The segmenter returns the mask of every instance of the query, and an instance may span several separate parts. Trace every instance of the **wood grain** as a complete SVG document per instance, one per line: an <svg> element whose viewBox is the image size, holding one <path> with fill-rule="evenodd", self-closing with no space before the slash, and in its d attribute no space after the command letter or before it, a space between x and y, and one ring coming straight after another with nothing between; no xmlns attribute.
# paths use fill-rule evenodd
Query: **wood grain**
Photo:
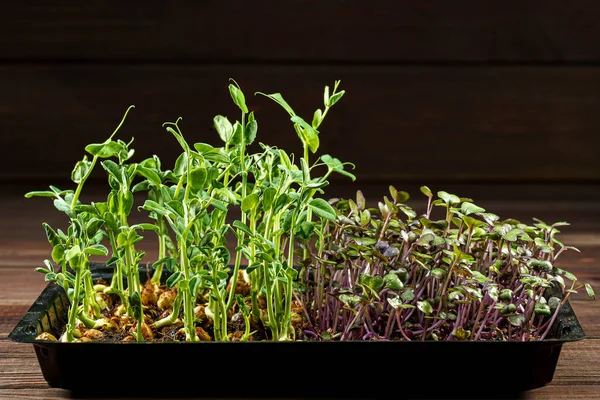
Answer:
<svg viewBox="0 0 600 400"><path fill-rule="evenodd" d="M3 8L3 23L0 27L0 46L3 50L0 58L10 60L158 60L168 62L191 61L205 62L224 61L255 62L283 61L320 62L326 61L349 62L552 62L598 62L600 52L595 44L600 40L599 13L594 0L560 1L511 0L495 3L470 1L386 2L295 0L285 3L269 0L259 3L232 3L217 1L179 1L174 8L161 1L151 0L140 4L109 1L98 4L65 1L59 5L40 2L9 2Z"/></svg>
<svg viewBox="0 0 600 400"><path fill-rule="evenodd" d="M85 144L104 141L115 129L129 105L135 105L116 137L126 141L134 137L135 161L156 154L163 160L164 168L171 168L181 148L161 124L182 117L181 128L188 141L218 144L218 136L212 129L212 118L219 113L234 119L239 117L227 90L228 78L236 78L245 92L250 109L255 111L259 125L258 141L280 147L298 156L302 149L286 112L268 98L252 95L257 91L281 93L302 117L311 121L314 109L322 106L322 90L339 78L347 94L330 112L321 128L319 154L328 153L355 164L358 182L459 182L527 181L532 182L597 182L600 178L597 150L600 143L600 68L532 67L500 67L478 68L465 67L329 66L265 66L227 64L207 66L185 65L27 65L0 65L0 114L6 134L0 137L0 180L68 181L74 164L83 157ZM99 167L93 177L105 179ZM332 180L350 181L346 177L332 176Z"/></svg>

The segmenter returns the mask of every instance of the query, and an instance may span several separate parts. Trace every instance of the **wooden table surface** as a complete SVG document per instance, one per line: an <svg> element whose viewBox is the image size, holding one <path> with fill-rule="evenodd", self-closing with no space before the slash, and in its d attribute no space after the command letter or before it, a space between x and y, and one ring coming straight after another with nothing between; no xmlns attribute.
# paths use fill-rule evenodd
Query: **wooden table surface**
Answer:
<svg viewBox="0 0 600 400"><path fill-rule="evenodd" d="M64 224L63 217L54 209L48 199L23 199L23 193L32 188L23 186L4 186L0 199L0 399L73 399L72 394L65 390L50 388L42 376L33 348L30 344L12 342L6 337L46 285L42 275L33 271L49 254L49 247L41 223L46 222L58 227ZM528 223L531 217L538 217L547 222L568 221L571 225L563 228L558 238L564 243L579 248L582 252L566 251L559 259L559 266L573 273L582 281L589 282L600 294L600 188L596 185L533 186L529 185L504 186L496 188L484 185L460 187L463 191L453 193L466 197L472 197L476 203L501 216L515 218ZM600 399L600 301L587 298L582 291L572 297L571 304L586 334L585 340L564 344L553 380L549 385L524 393L524 399ZM369 201L384 193L381 187L377 186L365 194ZM350 192L341 190L339 196L348 196Z"/></svg>

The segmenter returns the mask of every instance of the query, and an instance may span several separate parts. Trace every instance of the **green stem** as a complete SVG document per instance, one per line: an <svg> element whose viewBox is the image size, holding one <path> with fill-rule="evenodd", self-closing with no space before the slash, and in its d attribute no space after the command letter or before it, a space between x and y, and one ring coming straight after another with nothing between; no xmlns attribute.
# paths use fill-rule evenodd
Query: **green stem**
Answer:
<svg viewBox="0 0 600 400"><path fill-rule="evenodd" d="M81 311L82 312L78 312L77 319L78 319L89 329L94 328L96 325L96 320L93 319L88 316L85 312Z"/></svg>
<svg viewBox="0 0 600 400"><path fill-rule="evenodd" d="M228 341L227 322L227 311L225 301L219 290L219 278L217 273L218 269L216 265L212 266L213 290L213 294L215 298L216 302L215 306L216 310L213 310L214 318L215 340L220 341Z"/></svg>
<svg viewBox="0 0 600 400"><path fill-rule="evenodd" d="M77 265L75 273L75 278L73 299L69 311L68 322L66 328L66 341L71 343L74 339L73 332L75 328L76 321L78 313L78 305L79 301L81 286L81 265Z"/></svg>
<svg viewBox="0 0 600 400"><path fill-rule="evenodd" d="M272 339L277 340L279 336L278 326L276 322L276 316L274 310L273 298L272 287L273 283L270 278L270 274L265 264L267 262L263 262L263 267L265 270L265 279L266 299L267 305L268 325L272 333Z"/></svg>
<svg viewBox="0 0 600 400"><path fill-rule="evenodd" d="M194 306L195 300L192 295L189 286L183 290L178 289L178 292L183 292L184 320L184 327L186 334L186 339L193 342L196 341L195 322ZM183 280L188 283L190 279L190 267L187 252L187 246L186 239L192 224L188 222L188 211L186 207L184 210L184 220L186 227L180 239L180 243L179 247L180 251L180 259L181 271L183 275ZM185 198L187 199L188 193L189 183L186 188ZM186 203L184 199L184 206Z"/></svg>
<svg viewBox="0 0 600 400"><path fill-rule="evenodd" d="M293 290L292 280L290 276L287 276L285 292L285 306L286 306L283 319L283 325L282 329L283 337L280 337L280 340L290 340L290 332L293 332L293 329L291 325L291 306L292 302ZM288 252L288 269L294 269L294 235L293 230L290 233ZM294 220L293 218L292 225L293 225Z"/></svg>
<svg viewBox="0 0 600 400"><path fill-rule="evenodd" d="M163 259L166 255L166 249L165 224L163 216L157 216L158 240L158 260ZM157 265L155 270L151 279L151 283L156 285L160 285L164 263L159 264L161 265ZM160 205L163 206L164 201L162 196L158 196Z"/></svg>
<svg viewBox="0 0 600 400"><path fill-rule="evenodd" d="M172 313L168 316L154 323L154 327L158 329L162 328L162 327L174 324L177 320L183 300L182 291L178 291L175 299L173 304Z"/></svg>
<svg viewBox="0 0 600 400"><path fill-rule="evenodd" d="M88 298L88 305L92 307L94 318L99 319L101 316L101 311L100 307L97 302L95 296L95 292L92 278L91 274L87 274L84 281L85 285L86 298ZM86 314L89 312L87 308L83 310Z"/></svg>
<svg viewBox="0 0 600 400"><path fill-rule="evenodd" d="M234 302L235 292L241 260L242 252L237 250L234 267L231 278L230 289L225 309L225 313L231 308ZM242 179L241 194L243 200L247 195L247 175L245 159L245 143L240 144L240 171ZM245 237L245 233L238 229L237 235L238 241L237 247L240 248L243 244ZM247 213L243 211L241 213L241 222L246 225L247 219ZM242 129L242 133L245 129L245 113L242 112L242 117L241 121Z"/></svg>
<svg viewBox="0 0 600 400"><path fill-rule="evenodd" d="M111 282L111 287L115 289L115 285L118 291L122 292L124 291L123 276L122 266L122 262L119 258L115 263L115 272L113 275ZM108 233L111 246L113 250L113 254L117 254L117 243L116 238L114 232L110 231Z"/></svg>

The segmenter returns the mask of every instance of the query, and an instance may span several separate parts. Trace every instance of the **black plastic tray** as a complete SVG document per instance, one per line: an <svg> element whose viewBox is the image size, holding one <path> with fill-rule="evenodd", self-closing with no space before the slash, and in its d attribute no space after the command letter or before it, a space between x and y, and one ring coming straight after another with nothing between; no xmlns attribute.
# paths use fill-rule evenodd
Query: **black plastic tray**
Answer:
<svg viewBox="0 0 600 400"><path fill-rule="evenodd" d="M96 342L70 343L39 341L34 338L41 332L51 332L58 336L64 326L69 302L61 286L51 283L42 292L8 336L12 341L33 344L43 376L51 387L68 389L83 397L133 396L138 397L259 397L300 398L516 398L526 391L546 385L552 381L563 343L585 339L583 330L568 302L563 306L548 338L542 341L517 342L464 341L279 342L117 343ZM113 270L102 265L93 265L93 278L110 278ZM147 275L150 270L142 269L141 274Z"/></svg>

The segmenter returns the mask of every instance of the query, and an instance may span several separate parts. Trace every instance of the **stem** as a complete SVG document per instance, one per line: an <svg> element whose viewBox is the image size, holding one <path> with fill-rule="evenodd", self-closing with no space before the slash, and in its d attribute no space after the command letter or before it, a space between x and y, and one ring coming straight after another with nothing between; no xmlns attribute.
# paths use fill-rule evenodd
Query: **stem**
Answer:
<svg viewBox="0 0 600 400"><path fill-rule="evenodd" d="M158 260L163 259L166 255L166 248L165 225L164 218L161 216L157 216L158 238ZM159 264L161 265L157 265L155 270L151 279L151 283L156 285L160 285L164 263ZM163 206L164 202L162 196L158 195L160 205Z"/></svg>
<svg viewBox="0 0 600 400"><path fill-rule="evenodd" d="M101 317L101 311L100 307L97 302L95 296L95 292L91 274L86 275L84 282L85 284L86 299L87 297L89 304L92 308L94 317L97 319ZM83 309L86 314L88 313L88 309Z"/></svg>
<svg viewBox="0 0 600 400"><path fill-rule="evenodd" d="M237 250L234 267L230 281L231 279L230 289L225 308L225 313L232 307L234 300L236 287L241 260L242 252ZM247 172L245 166L245 143L240 145L240 170L242 178L241 194L242 200L247 196ZM238 241L237 247L240 248L243 244L245 236L244 232L238 229L237 233ZM246 225L247 219L247 213L241 210L241 222ZM244 123L245 113L242 112L242 118L241 123L243 132L245 129L245 121Z"/></svg>
<svg viewBox="0 0 600 400"><path fill-rule="evenodd" d="M124 288L123 279L122 266L122 262L119 258L115 263L115 272L111 281L111 287L115 288L115 285L118 291L123 292ZM117 247L117 243L116 238L114 232L110 231L108 233L111 246L113 250L113 254L116 254Z"/></svg>
<svg viewBox="0 0 600 400"><path fill-rule="evenodd" d="M178 293L183 291L184 321L184 327L186 334L186 339L190 341L196 341L194 308L195 299L193 299L188 284L188 287L184 290L178 290ZM183 279L188 283L190 278L189 263L187 255L187 248L186 237L192 224L188 224L187 209L185 211L185 222L187 226L180 240L180 257L181 271L183 274ZM186 197L187 195L187 189L186 191Z"/></svg>
<svg viewBox="0 0 600 400"><path fill-rule="evenodd" d="M66 341L71 343L74 339L73 332L75 328L76 320L78 312L78 300L80 296L81 284L81 265L77 265L75 273L74 293L72 302L71 307L69 310L68 322L66 328Z"/></svg>
<svg viewBox="0 0 600 400"><path fill-rule="evenodd" d="M181 291L177 291L177 294L173 306L172 313L168 316L154 323L154 327L158 329L162 328L162 327L174 324L177 321L180 310L182 304L182 300L183 300Z"/></svg>

